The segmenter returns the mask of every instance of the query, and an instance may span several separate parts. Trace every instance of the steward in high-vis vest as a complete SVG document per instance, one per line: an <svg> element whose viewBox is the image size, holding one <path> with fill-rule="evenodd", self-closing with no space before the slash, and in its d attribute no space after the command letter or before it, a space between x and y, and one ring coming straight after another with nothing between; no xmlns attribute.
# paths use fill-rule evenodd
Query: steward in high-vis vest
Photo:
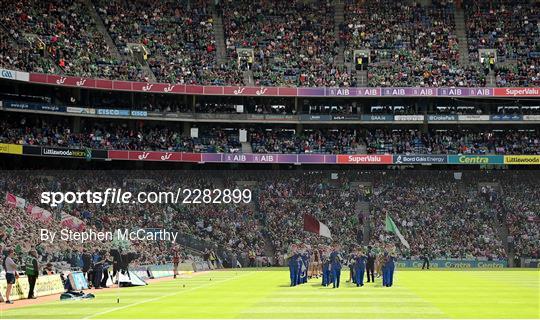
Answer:
<svg viewBox="0 0 540 320"><path fill-rule="evenodd" d="M30 250L29 255L26 260L26 274L28 279L29 285L29 290L28 299L34 299L36 298L34 294L35 285L39 274L38 256L36 250Z"/></svg>

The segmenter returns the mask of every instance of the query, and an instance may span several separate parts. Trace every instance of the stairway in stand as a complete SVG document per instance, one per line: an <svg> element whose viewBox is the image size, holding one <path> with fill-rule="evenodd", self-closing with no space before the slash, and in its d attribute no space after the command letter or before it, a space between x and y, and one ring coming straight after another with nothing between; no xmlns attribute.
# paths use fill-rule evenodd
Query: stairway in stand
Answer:
<svg viewBox="0 0 540 320"><path fill-rule="evenodd" d="M339 46L335 62L337 66L343 66L345 62L344 51L344 44L340 39L340 26L344 21L344 13L345 5L343 0L337 0L335 3L335 14L334 18L335 24L334 31L335 29L335 37L337 42Z"/></svg>
<svg viewBox="0 0 540 320"><path fill-rule="evenodd" d="M213 21L213 25L214 35L216 43L216 51L217 59L218 63L223 64L227 63L227 55L225 43L225 37L222 16L218 13L216 9L213 1L211 1L210 10L212 17Z"/></svg>
<svg viewBox="0 0 540 320"><path fill-rule="evenodd" d="M462 66L466 66L470 64L468 48L468 43L466 31L464 12L462 8L458 8L460 9L456 9L454 17L455 18L456 34L459 44L460 61L459 61Z"/></svg>
<svg viewBox="0 0 540 320"><path fill-rule="evenodd" d="M107 29L102 19L98 13L94 5L91 0L84 0L84 3L87 9L89 14L94 21L97 29L102 35L104 40L109 48L111 53L118 61L122 61L127 62L129 61L140 65L143 71L144 75L148 78L149 82L153 83L158 82L156 78L148 64L147 61L139 60L129 56L120 54L120 53L113 40L109 34Z"/></svg>

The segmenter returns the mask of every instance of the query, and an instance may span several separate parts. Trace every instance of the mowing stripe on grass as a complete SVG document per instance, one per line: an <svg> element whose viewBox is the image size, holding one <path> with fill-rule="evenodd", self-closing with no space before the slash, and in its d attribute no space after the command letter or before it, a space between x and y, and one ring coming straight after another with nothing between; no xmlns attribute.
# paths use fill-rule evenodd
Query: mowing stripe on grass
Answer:
<svg viewBox="0 0 540 320"><path fill-rule="evenodd" d="M238 276L238 275L233 276L233 277L222 280L209 283L182 291L174 292L149 299L137 302L124 306L111 309L96 313L89 316L84 317L83 319L89 319L107 314L108 313L114 312L143 304L156 301L169 297L182 294L193 291L212 286L229 281L238 279L239 278L244 277L251 274L250 272Z"/></svg>

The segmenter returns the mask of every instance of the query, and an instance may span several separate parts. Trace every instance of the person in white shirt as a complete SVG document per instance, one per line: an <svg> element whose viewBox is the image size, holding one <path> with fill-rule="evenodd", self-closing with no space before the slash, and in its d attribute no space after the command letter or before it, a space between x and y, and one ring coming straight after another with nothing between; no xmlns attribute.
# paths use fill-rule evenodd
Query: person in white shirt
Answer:
<svg viewBox="0 0 540 320"><path fill-rule="evenodd" d="M17 267L16 263L13 261L14 251L13 249L9 249L6 257L3 262L3 268L5 269L6 273L7 286L6 291L6 295L5 299L7 304L11 304L14 303L10 300L10 296L12 289L13 284L15 284L17 277L18 279Z"/></svg>

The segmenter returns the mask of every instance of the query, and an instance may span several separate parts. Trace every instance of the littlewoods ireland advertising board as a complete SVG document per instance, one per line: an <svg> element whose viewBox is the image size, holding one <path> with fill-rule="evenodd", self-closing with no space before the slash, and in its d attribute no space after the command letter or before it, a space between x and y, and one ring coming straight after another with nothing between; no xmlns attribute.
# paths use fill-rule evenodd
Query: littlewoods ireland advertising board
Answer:
<svg viewBox="0 0 540 320"><path fill-rule="evenodd" d="M504 156L504 163L506 164L523 165L539 165L540 163L540 155L512 155L508 156Z"/></svg>

